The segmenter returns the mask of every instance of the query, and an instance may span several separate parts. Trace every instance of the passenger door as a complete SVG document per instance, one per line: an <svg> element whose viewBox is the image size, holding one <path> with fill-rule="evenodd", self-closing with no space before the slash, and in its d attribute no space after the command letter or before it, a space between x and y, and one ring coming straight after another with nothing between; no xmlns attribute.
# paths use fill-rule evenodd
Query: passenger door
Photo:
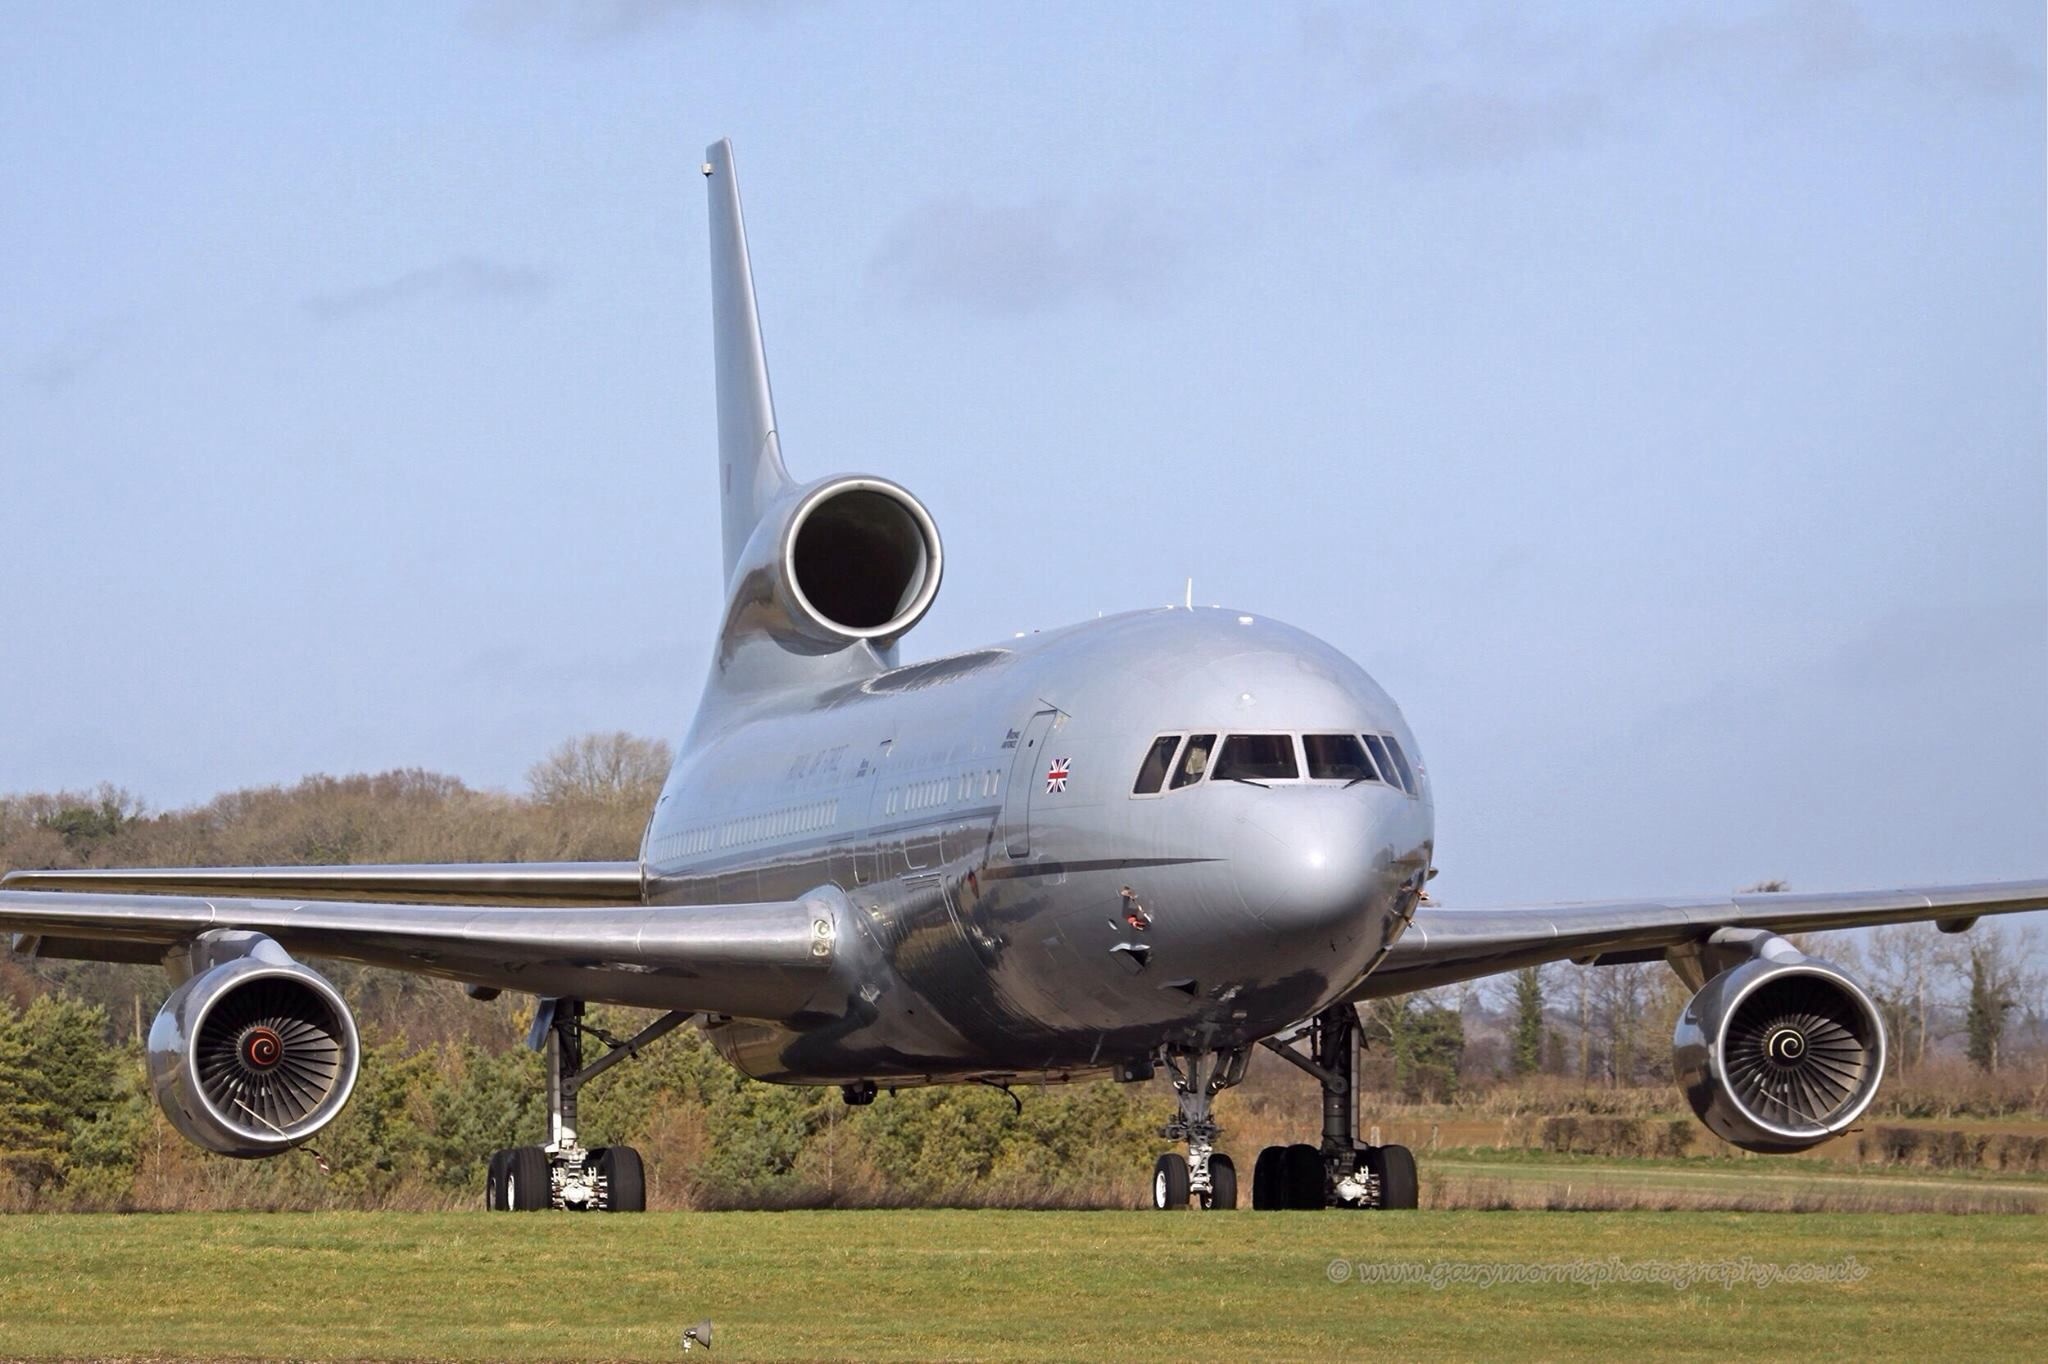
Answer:
<svg viewBox="0 0 2048 1364"><path fill-rule="evenodd" d="M1035 712L1024 726L1015 746L1006 787L1001 824L1004 852L1013 859L1028 856L1031 850L1030 815L1033 797L1043 777L1046 739L1058 712L1054 707Z"/></svg>

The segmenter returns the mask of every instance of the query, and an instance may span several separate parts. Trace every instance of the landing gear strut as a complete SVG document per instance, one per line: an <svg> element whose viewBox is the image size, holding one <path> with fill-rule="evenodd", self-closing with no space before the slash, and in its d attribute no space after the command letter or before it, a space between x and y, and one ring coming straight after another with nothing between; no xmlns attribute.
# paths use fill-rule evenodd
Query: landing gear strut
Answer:
<svg viewBox="0 0 2048 1364"><path fill-rule="evenodd" d="M1313 1016L1305 1030L1285 1039L1268 1039L1261 1044L1317 1079L1323 1095L1322 1144L1264 1148L1255 1165L1252 1202L1255 1209L1317 1209L1325 1207L1412 1209L1419 1205L1419 1187L1413 1155L1404 1145L1369 1145L1356 1140L1358 1058L1362 1037L1355 1006L1341 1003ZM1307 1056L1294 1045L1305 1037L1309 1045Z"/></svg>
<svg viewBox="0 0 2048 1364"><path fill-rule="evenodd" d="M580 1145L576 1128L578 1092L583 1084L696 1015L678 1012L667 1013L630 1039L622 1040L584 1023L585 1005L583 1000L542 998L527 1045L545 1050L550 1137L547 1144L497 1151L490 1160L486 1204L493 1211L560 1210L645 1211L644 1168L637 1150L623 1146L586 1149ZM583 1039L587 1035L606 1045L606 1052L588 1065L583 1064Z"/></svg>
<svg viewBox="0 0 2048 1364"><path fill-rule="evenodd" d="M1156 1160L1153 1179L1154 1207L1164 1210L1186 1208L1191 1200L1203 1209L1218 1210L1236 1208L1237 1198L1235 1167L1229 1156L1214 1152L1214 1142L1220 1131L1211 1114L1215 1094L1242 1081L1248 1059L1247 1048L1229 1051L1161 1052L1161 1059L1171 1075L1177 1103L1177 1115L1160 1130L1162 1138L1187 1144L1187 1157L1169 1152Z"/></svg>

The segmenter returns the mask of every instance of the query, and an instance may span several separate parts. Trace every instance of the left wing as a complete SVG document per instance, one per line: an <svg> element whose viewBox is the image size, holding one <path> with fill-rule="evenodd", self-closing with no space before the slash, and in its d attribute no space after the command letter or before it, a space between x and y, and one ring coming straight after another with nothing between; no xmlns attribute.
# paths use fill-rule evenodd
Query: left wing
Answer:
<svg viewBox="0 0 2048 1364"><path fill-rule="evenodd" d="M1958 886L1809 894L1769 892L1706 898L1596 902L1540 907L1463 910L1424 905L1379 965L1353 994L1354 999L1386 997L1565 959L1592 965L1658 959L1701 943L1723 928L1757 928L1790 933L1931 920L1950 933L1965 929L1980 916L2048 909L2048 879Z"/></svg>
<svg viewBox="0 0 2048 1364"><path fill-rule="evenodd" d="M0 932L14 931L16 951L60 957L159 962L212 929L262 933L289 950L451 979L482 987L665 1009L783 1020L813 1005L860 932L843 892L827 884L795 900L717 905L604 907L352 902L0 890Z"/></svg>
<svg viewBox="0 0 2048 1364"><path fill-rule="evenodd" d="M641 904L644 872L639 862L596 862L302 865L289 866L102 868L13 871L0 878L0 887L23 890L54 890L423 903L560 906Z"/></svg>

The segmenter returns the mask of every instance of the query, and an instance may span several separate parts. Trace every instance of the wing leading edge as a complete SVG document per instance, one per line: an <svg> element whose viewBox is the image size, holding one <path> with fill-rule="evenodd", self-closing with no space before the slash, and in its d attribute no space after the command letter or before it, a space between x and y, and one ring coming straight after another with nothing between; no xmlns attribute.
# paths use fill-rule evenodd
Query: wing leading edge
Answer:
<svg viewBox="0 0 2048 1364"><path fill-rule="evenodd" d="M1390 996L1561 960L1612 961L1653 959L1701 942L1723 928L1762 928L1786 934L1910 922L1938 921L1945 927L1963 927L1980 916L2048 909L2048 879L2027 881L1856 892L1801 894L1777 892L1701 898L1599 902L1520 908L1470 909L1423 907L1377 969L1354 991L1354 1000Z"/></svg>
<svg viewBox="0 0 2048 1364"><path fill-rule="evenodd" d="M0 889L0 930L17 933L16 950L66 955L69 944L92 944L114 959L160 960L204 932L232 929L260 932L292 951L447 978L474 985L609 1003L783 1020L817 1005L858 930L843 892L827 885L795 900L744 904L606 908L585 906L515 907L493 904L416 904L138 895Z"/></svg>
<svg viewBox="0 0 2048 1364"><path fill-rule="evenodd" d="M0 887L16 890L47 890L329 900L375 900L381 902L556 906L640 905L643 895L643 871L638 862L538 862L230 867L179 867L16 870L0 878Z"/></svg>

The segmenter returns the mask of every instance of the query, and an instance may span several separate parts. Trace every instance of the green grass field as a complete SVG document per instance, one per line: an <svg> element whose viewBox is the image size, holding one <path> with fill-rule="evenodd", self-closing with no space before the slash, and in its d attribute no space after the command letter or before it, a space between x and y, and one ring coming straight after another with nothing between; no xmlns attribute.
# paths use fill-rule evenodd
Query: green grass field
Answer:
<svg viewBox="0 0 2048 1364"><path fill-rule="evenodd" d="M1482 1209L1500 1207L1583 1210L1702 1210L1846 1213L1855 1212L2048 1212L2048 1175L1990 1170L1935 1170L1910 1167L1857 1167L1824 1160L1793 1157L1620 1158L1511 1149L1457 1148L1424 1154L1424 1207Z"/></svg>
<svg viewBox="0 0 2048 1364"><path fill-rule="evenodd" d="M2037 1216L1483 1212L1227 1214L915 1211L659 1214L630 1218L540 1214L29 1215L0 1218L0 1356L11 1358L674 1359L682 1327L707 1316L717 1324L715 1359L1216 1359L1696 1357L2048 1357L2048 1222ZM1330 1265L1587 1263L1596 1269L1742 1260L1758 1265L1858 1265L1857 1282L1671 1286L1663 1282L1454 1284L1332 1282Z"/></svg>

